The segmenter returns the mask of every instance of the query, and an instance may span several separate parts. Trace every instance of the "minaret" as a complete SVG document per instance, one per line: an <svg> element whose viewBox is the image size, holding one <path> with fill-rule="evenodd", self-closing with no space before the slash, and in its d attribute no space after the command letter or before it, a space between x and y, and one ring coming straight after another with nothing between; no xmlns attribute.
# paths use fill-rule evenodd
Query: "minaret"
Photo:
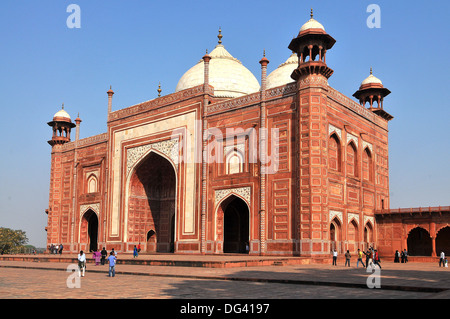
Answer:
<svg viewBox="0 0 450 319"><path fill-rule="evenodd" d="M358 91L352 95L359 100L361 106L365 106L369 102L369 110L388 121L393 120L393 116L386 112L383 108L383 104L384 98L391 93L388 89L384 87L380 79L379 79L373 75L372 67L370 70L370 75L362 82Z"/></svg>
<svg viewBox="0 0 450 319"><path fill-rule="evenodd" d="M266 209L267 211L266 202L266 177L268 173L267 158L267 122L266 101L265 97L266 91L267 66L269 62L265 55L265 49L263 52L263 58L259 62L261 65L261 92L260 115L260 148L261 152L260 157L261 157L259 165L260 165L260 207L259 211L260 217L260 254L265 255L267 249L266 242L266 238L267 234L266 229Z"/></svg>
<svg viewBox="0 0 450 319"><path fill-rule="evenodd" d="M111 88L107 91L108 99L108 114L110 114L112 110L112 100L114 93L113 89L112 91L112 86L109 87Z"/></svg>
<svg viewBox="0 0 450 319"><path fill-rule="evenodd" d="M52 121L47 123L48 125L52 127L53 131L52 139L47 142L53 147L55 145L61 145L70 142L70 137L71 129L76 126L71 120L70 116L64 109L64 104L62 104L62 109L55 114Z"/></svg>
<svg viewBox="0 0 450 319"><path fill-rule="evenodd" d="M208 137L207 132L208 128L207 119L207 109L209 98L208 94L209 82L209 65L211 58L206 49L206 52L202 59L203 59L204 63L204 80L203 89L204 93L203 97L202 132L202 191L201 224L201 245L200 249L202 254L206 254L206 225L207 203L207 180L208 176L207 165L207 153Z"/></svg>
<svg viewBox="0 0 450 319"><path fill-rule="evenodd" d="M328 93L328 79L334 71L326 65L326 56L327 50L331 49L336 42L331 36L327 34L322 24L315 20L311 8L311 18L301 28L297 37L292 40L288 47L293 52L297 54L299 63L297 68L292 72L291 77L297 82L296 131L295 169L297 177L295 211L295 223L300 226L296 229L295 235L298 240L297 253L303 256L312 256L327 255L331 249L326 245L329 241L328 206L328 192L327 188L328 178L327 166L328 152L326 143L328 132L327 105Z"/></svg>
<svg viewBox="0 0 450 319"><path fill-rule="evenodd" d="M80 140L79 139L80 133L80 124L82 121L79 117L79 112L78 115L76 119L75 118L76 128L76 141Z"/></svg>

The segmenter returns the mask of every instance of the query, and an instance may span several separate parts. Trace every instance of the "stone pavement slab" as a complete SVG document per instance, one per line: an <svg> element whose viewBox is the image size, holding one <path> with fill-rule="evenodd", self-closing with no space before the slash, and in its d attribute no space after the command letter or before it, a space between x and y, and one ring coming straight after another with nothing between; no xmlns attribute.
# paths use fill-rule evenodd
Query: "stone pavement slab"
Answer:
<svg viewBox="0 0 450 319"><path fill-rule="evenodd" d="M384 298L439 298L448 299L450 295L450 277L449 268L440 268L434 263L417 263L397 264L389 262L384 262L380 274L380 289L367 289L367 282L372 273L363 268L336 266L325 264L274 266L220 268L180 267L133 265L116 265L116 278L107 277L108 266L88 264L86 277L82 278L83 282L89 282L88 278L97 278L99 284L110 285L105 279L124 280L119 278L127 278L128 285L120 285L121 289L128 286L130 290L130 296L141 296L135 298L142 298L142 287L146 287L150 298L162 298L167 295L167 291L172 291L171 295L182 298L192 298L193 291L185 294L181 293L186 283L192 286L204 285L209 287L213 282L215 286L238 287L245 286L245 288L233 288L228 293L226 288L215 290L210 288L206 289L208 297L219 296L227 296L233 298L242 294L243 298L261 294L268 298L277 298L281 295L294 297L301 296L315 298L326 297L345 298L375 298L385 296ZM39 273L38 277L47 276L60 276L59 281L68 276L67 268L71 263L31 262L22 262L0 261L0 274L17 271L25 274L29 271ZM169 285L178 289L165 288L164 292L145 286L145 282L157 282L161 285ZM103 292L91 292L95 298L119 298L109 289L107 293ZM272 291L281 291L276 294L267 292L267 289L260 289L270 284ZM73 293L66 291L61 296L69 296ZM204 298L205 294L193 294L199 298ZM8 297L0 295L0 299ZM174 292L179 289L180 294ZM131 293L134 288L135 294ZM306 288L309 293L305 293Z"/></svg>

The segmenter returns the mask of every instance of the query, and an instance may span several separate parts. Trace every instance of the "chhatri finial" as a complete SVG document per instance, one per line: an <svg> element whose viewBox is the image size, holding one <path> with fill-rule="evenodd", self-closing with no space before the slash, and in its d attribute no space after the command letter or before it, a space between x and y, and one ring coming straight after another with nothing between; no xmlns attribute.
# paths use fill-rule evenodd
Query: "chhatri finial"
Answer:
<svg viewBox="0 0 450 319"><path fill-rule="evenodd" d="M311 8L311 11L310 16L312 20L313 18L313 8Z"/></svg>
<svg viewBox="0 0 450 319"><path fill-rule="evenodd" d="M159 81L158 91L157 89L158 93L158 97L162 97L161 96L162 89L161 91L161 85Z"/></svg>
<svg viewBox="0 0 450 319"><path fill-rule="evenodd" d="M266 55L265 48L263 51L263 57L267 56Z"/></svg>
<svg viewBox="0 0 450 319"><path fill-rule="evenodd" d="M372 70L372 66L370 69L370 75L372 75L373 74Z"/></svg>
<svg viewBox="0 0 450 319"><path fill-rule="evenodd" d="M221 40L223 36L222 36L221 32L221 28L219 26L219 35L217 36L219 40L218 43L218 44L222 44L222 40Z"/></svg>
<svg viewBox="0 0 450 319"><path fill-rule="evenodd" d="M64 103L62 103L62 108L64 111Z"/></svg>

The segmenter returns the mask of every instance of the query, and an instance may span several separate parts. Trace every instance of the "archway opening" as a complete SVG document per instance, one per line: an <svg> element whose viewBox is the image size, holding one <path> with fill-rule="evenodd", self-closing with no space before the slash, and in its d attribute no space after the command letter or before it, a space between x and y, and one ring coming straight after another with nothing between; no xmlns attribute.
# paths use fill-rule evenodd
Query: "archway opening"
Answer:
<svg viewBox="0 0 450 319"><path fill-rule="evenodd" d="M437 234L435 244L436 242L436 250L437 256L439 256L441 252L445 252L445 256L450 256L450 227L449 226L442 228Z"/></svg>
<svg viewBox="0 0 450 319"><path fill-rule="evenodd" d="M249 210L245 201L238 197L234 196L228 202L221 205L227 205L224 208L223 235L223 253L248 253L249 235Z"/></svg>
<svg viewBox="0 0 450 319"><path fill-rule="evenodd" d="M347 232L348 250L351 252L356 252L356 251L358 247L358 226L354 219L349 223Z"/></svg>
<svg viewBox="0 0 450 319"><path fill-rule="evenodd" d="M83 215L81 229L81 242L87 243L87 247L90 252L94 251L98 249L98 218L95 212L90 209Z"/></svg>
<svg viewBox="0 0 450 319"><path fill-rule="evenodd" d="M432 252L432 243L430 235L425 229L418 227L410 231L408 236L407 243L408 255L413 256L431 256Z"/></svg>
<svg viewBox="0 0 450 319"><path fill-rule="evenodd" d="M130 182L130 189L128 213L128 242L141 242L145 237L147 245L146 252L174 252L175 241L176 201L176 174L173 166L166 158L152 151L138 166L132 176Z"/></svg>
<svg viewBox="0 0 450 319"><path fill-rule="evenodd" d="M341 235L341 226L340 221L336 218L335 218L331 221L330 226L330 247L332 251L336 248L337 253L341 251L340 247Z"/></svg>
<svg viewBox="0 0 450 319"><path fill-rule="evenodd" d="M373 229L371 224L369 223L367 223L364 229L364 249L366 250L372 246L373 244Z"/></svg>

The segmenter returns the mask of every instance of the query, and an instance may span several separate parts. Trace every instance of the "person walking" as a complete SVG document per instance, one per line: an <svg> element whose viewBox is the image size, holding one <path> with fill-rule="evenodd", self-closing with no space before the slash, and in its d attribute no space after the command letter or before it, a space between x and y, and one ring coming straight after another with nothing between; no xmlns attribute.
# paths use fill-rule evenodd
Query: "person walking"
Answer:
<svg viewBox="0 0 450 319"><path fill-rule="evenodd" d="M374 256L373 258L374 264L379 266L380 270L382 268L380 264L381 260L380 261L379 255L376 249L374 252Z"/></svg>
<svg viewBox="0 0 450 319"><path fill-rule="evenodd" d="M347 252L345 254L346 262L345 260L345 265L346 267L348 263L348 267L350 267L350 263L351 255L349 252L349 250L347 250Z"/></svg>
<svg viewBox="0 0 450 319"><path fill-rule="evenodd" d="M112 251L111 252L109 258L108 256L109 268L109 277L115 277L115 267L117 258L116 257Z"/></svg>
<svg viewBox="0 0 450 319"><path fill-rule="evenodd" d="M86 264L86 256L83 251L80 251L79 255L78 253L78 270L80 278L85 276Z"/></svg>
<svg viewBox="0 0 450 319"><path fill-rule="evenodd" d="M336 249L334 249L333 252L333 258L332 265L337 266L337 257L338 255Z"/></svg>
<svg viewBox="0 0 450 319"><path fill-rule="evenodd" d="M106 258L107 254L107 252L104 246L101 252L101 265L105 265Z"/></svg>
<svg viewBox="0 0 450 319"><path fill-rule="evenodd" d="M374 255L372 247L369 251L368 249L368 258L366 266L366 268L370 265L372 268L373 266L373 257Z"/></svg>
<svg viewBox="0 0 450 319"><path fill-rule="evenodd" d="M444 251L441 251L440 256L439 267L441 267L441 265L445 267L445 255Z"/></svg>
<svg viewBox="0 0 450 319"><path fill-rule="evenodd" d="M134 258L138 257L138 250L136 246L137 245L134 245L133 256Z"/></svg>
<svg viewBox="0 0 450 319"><path fill-rule="evenodd" d="M368 248L366 252L363 251L363 253L366 257L366 263L365 267L367 268L369 264L370 252L370 251Z"/></svg>
<svg viewBox="0 0 450 319"><path fill-rule="evenodd" d="M61 256L63 249L63 244L60 244L59 249L59 253Z"/></svg>
<svg viewBox="0 0 450 319"><path fill-rule="evenodd" d="M363 261L362 262L363 253L359 248L357 254L358 254L357 267L357 269L360 262L361 262L362 266L365 267L366 267Z"/></svg>
<svg viewBox="0 0 450 319"><path fill-rule="evenodd" d="M101 257L101 253L97 250L95 250L93 254L93 259L95 260L95 264L96 266L99 265Z"/></svg>

